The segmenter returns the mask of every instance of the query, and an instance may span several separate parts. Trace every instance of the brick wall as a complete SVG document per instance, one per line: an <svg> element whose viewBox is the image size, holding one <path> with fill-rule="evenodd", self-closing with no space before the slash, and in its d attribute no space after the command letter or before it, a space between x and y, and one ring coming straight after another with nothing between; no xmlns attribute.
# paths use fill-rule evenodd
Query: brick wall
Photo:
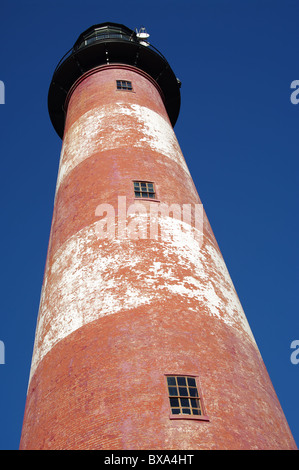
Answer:
<svg viewBox="0 0 299 470"><path fill-rule="evenodd" d="M114 210L116 226L120 216L119 197L125 198L126 208L135 203L133 180L154 182L156 193L155 201L142 201L147 212L161 204L200 205L200 200L165 109L160 89L151 78L134 67L115 65L97 67L83 76L73 87L67 101L67 115L58 176L52 225L38 320L20 449L245 449L296 448L207 218L204 211L201 238L194 238L195 231L200 230L164 214L159 220L163 230L157 238L150 238L148 230L143 238L99 237L97 207L108 203ZM207 419L171 419L165 374L192 375L197 377ZM116 90L116 80L132 81L133 91ZM144 214L133 214L127 219L135 224L136 232L144 219Z"/></svg>

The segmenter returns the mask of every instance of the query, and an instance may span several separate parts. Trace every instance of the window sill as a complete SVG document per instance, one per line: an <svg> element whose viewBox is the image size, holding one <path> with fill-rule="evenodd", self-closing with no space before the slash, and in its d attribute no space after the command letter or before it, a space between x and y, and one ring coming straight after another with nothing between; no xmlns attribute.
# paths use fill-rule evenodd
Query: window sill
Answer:
<svg viewBox="0 0 299 470"><path fill-rule="evenodd" d="M176 420L174 419L196 420L209 422L210 420L208 416L206 415L184 415L182 414L178 415L170 414L168 418Z"/></svg>
<svg viewBox="0 0 299 470"><path fill-rule="evenodd" d="M134 200L137 201L148 201L160 203L160 200L152 198L141 198L143 197L137 198L135 196Z"/></svg>
<svg viewBox="0 0 299 470"><path fill-rule="evenodd" d="M133 94L137 93L133 90L121 89L116 89L115 91L120 92L124 92L135 93Z"/></svg>

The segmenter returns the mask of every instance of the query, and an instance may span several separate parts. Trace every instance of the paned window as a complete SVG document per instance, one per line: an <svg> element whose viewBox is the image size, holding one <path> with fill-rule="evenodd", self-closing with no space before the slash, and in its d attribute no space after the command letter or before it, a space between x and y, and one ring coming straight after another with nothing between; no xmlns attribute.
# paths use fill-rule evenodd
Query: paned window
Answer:
<svg viewBox="0 0 299 470"><path fill-rule="evenodd" d="M138 198L148 198L155 199L156 195L155 192L154 183L150 182L134 181L134 189L135 197Z"/></svg>
<svg viewBox="0 0 299 470"><path fill-rule="evenodd" d="M120 90L124 90L131 91L133 90L132 86L132 82L130 81L118 80L116 81L117 89Z"/></svg>
<svg viewBox="0 0 299 470"><path fill-rule="evenodd" d="M194 415L198 416L203 414L198 391L195 378L188 376L167 376L167 381L171 412L174 415Z"/></svg>

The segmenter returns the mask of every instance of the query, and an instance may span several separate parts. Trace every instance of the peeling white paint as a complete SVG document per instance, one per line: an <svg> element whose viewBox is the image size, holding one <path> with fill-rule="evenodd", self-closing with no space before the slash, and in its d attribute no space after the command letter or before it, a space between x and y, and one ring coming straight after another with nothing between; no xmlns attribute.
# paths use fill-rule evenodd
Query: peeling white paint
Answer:
<svg viewBox="0 0 299 470"><path fill-rule="evenodd" d="M157 113L143 106L135 104L114 103L110 105L100 106L85 113L72 125L65 135L62 147L56 192L66 175L80 163L91 156L97 151L116 149L121 153L121 148L129 146L137 149L139 148L153 150L159 153L180 165L186 173L190 174L171 124ZM109 138L106 137L109 132Z"/></svg>
<svg viewBox="0 0 299 470"><path fill-rule="evenodd" d="M221 254L213 245L204 243L201 248L193 234L195 229L184 223L170 217L160 218L160 223L164 225L164 236L162 240L113 240L105 241L98 239L95 228L96 223L82 230L67 240L56 253L52 268L47 266L41 300L31 372L31 377L40 361L55 344L83 325L93 321L103 316L164 300L169 299L171 295L175 295L184 302L186 310L192 315L203 314L215 316L228 325L244 332L255 342Z"/></svg>

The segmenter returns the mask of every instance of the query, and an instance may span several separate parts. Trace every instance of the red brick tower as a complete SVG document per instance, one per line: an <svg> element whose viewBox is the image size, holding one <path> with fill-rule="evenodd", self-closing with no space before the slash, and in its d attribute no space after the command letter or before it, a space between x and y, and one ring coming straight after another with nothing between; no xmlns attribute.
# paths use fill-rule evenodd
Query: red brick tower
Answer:
<svg viewBox="0 0 299 470"><path fill-rule="evenodd" d="M20 449L296 449L295 444L206 216L201 217L201 203L173 130L180 108L180 85L164 57L140 35L122 25L107 23L91 27L83 33L55 70L49 92L49 111L53 125L63 142L57 183L53 218L41 297Z"/></svg>

